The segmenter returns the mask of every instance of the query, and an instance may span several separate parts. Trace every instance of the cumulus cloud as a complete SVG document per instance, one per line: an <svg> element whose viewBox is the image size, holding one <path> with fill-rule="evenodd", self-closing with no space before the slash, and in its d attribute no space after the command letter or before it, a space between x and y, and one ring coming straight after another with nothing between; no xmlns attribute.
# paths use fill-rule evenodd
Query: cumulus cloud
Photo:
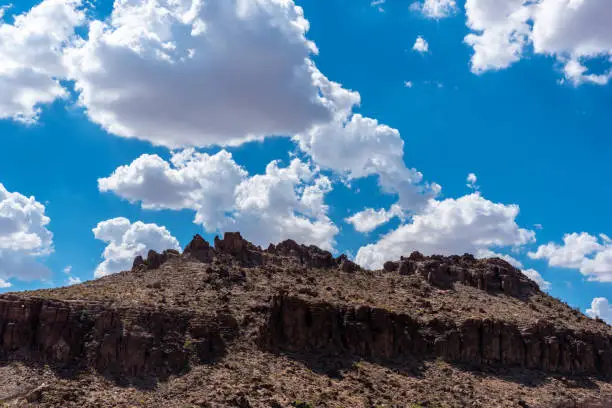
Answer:
<svg viewBox="0 0 612 408"><path fill-rule="evenodd" d="M59 79L64 78L67 73L62 63L63 49L72 40L76 27L84 22L84 13L79 10L80 0L45 0L27 12L15 16L12 25L3 21L5 9L0 12L0 74L0 120L8 118L27 123L35 122L39 114L41 105L50 103L57 99L67 97L67 92L60 84Z"/></svg>
<svg viewBox="0 0 612 408"><path fill-rule="evenodd" d="M70 286L82 283L82 281L80 278L76 277L69 276L67 282L68 285Z"/></svg>
<svg viewBox="0 0 612 408"><path fill-rule="evenodd" d="M465 37L466 43L473 47L474 53L471 61L472 69L475 73L506 68L523 57L530 45L536 54L554 56L563 66L563 73L566 79L577 85L586 82L601 85L608 83L612 73L609 68L603 73L589 73L584 63L598 57L612 58L612 28L608 23L612 16L612 10L606 0L501 0L494 3L484 0L466 0L467 26L474 31Z"/></svg>
<svg viewBox="0 0 612 408"><path fill-rule="evenodd" d="M66 266L63 270L64 273L69 274L70 274L72 270L72 266L71 265L67 265L69 266Z"/></svg>
<svg viewBox="0 0 612 408"><path fill-rule="evenodd" d="M130 164L119 168L110 176L98 181L100 191L109 191L133 202L140 202L144 209L188 209L196 212L194 222L201 225L209 232L223 229L240 230L249 239L256 243L263 245L289 238L331 249L338 229L328 217L324 197L332 188L330 180L319 172L317 168L296 158L286 167L281 167L277 160L269 163L264 174L249 176L245 170L235 163L230 153L222 151L214 155L202 154L189 149L172 155L170 163L155 155L143 155Z"/></svg>
<svg viewBox="0 0 612 408"><path fill-rule="evenodd" d="M533 259L543 259L548 261L549 266L562 268L577 269L590 280L604 282L612 282L612 243L606 235L602 234L598 237L583 232L567 234L563 237L563 244L551 243L539 246L536 252L530 252L528 255Z"/></svg>
<svg viewBox="0 0 612 408"><path fill-rule="evenodd" d="M402 217L402 211L401 207L397 205L393 205L389 210L383 209L376 210L371 208L365 210L357 213L345 219L347 223L352 224L356 231L364 233L370 232L382 225L388 222L395 217Z"/></svg>
<svg viewBox="0 0 612 408"><path fill-rule="evenodd" d="M612 306L606 298L601 297L597 298L594 298L591 304L591 308L587 309L586 314L591 317L594 318L598 317L605 321L609 324L612 324Z"/></svg>
<svg viewBox="0 0 612 408"><path fill-rule="evenodd" d="M75 80L80 102L91 120L115 135L144 139L169 147L237 144L270 135L290 135L303 131L314 124L328 122L339 107L334 95L326 92L334 86L318 70L310 57L318 52L316 45L305 37L309 27L301 8L287 0L218 0L205 2L192 0L156 0L134 1L116 1L110 20L90 22L88 38L79 42L65 53L70 78Z"/></svg>
<svg viewBox="0 0 612 408"><path fill-rule="evenodd" d="M44 279L51 275L49 269L39 262L41 258L53 252L52 233L47 229L50 219L45 214L45 207L33 197L28 197L16 192L9 192L0 182L0 279L16 278L24 280Z"/></svg>
<svg viewBox="0 0 612 408"><path fill-rule="evenodd" d="M542 277L540 273L533 269L527 269L522 271L526 276L532 280L537 283L541 290L545 290L546 291L550 289L551 287L551 283L547 281Z"/></svg>
<svg viewBox="0 0 612 408"><path fill-rule="evenodd" d="M412 48L414 50L421 53L427 53L429 49L429 45L427 41L421 36L418 36Z"/></svg>
<svg viewBox="0 0 612 408"><path fill-rule="evenodd" d="M431 200L423 211L414 215L411 221L382 237L378 242L361 247L356 257L358 263L367 268L379 268L386 260L397 259L416 250L426 254L454 254L467 252L476 254L480 250L505 247L519 247L535 240L535 232L518 227L516 221L519 211L519 206L494 203L475 193L457 199Z"/></svg>
<svg viewBox="0 0 612 408"><path fill-rule="evenodd" d="M477 176L473 173L469 173L466 179L468 187L473 190L476 191L480 188L479 187L476 183L477 183Z"/></svg>
<svg viewBox="0 0 612 408"><path fill-rule="evenodd" d="M154 224L146 224L140 221L132 223L126 218L120 217L100 222L93 230L95 238L108 244L104 250L102 256L104 260L97 267L94 274L96 278L130 269L134 258L139 255L146 257L149 250L155 250L159 252L168 249L180 250L179 242L170 233L165 227Z"/></svg>
<svg viewBox="0 0 612 408"><path fill-rule="evenodd" d="M12 285L11 283L6 281L2 279L0 279L0 289L4 289L12 287Z"/></svg>
<svg viewBox="0 0 612 408"><path fill-rule="evenodd" d="M350 180L370 176L377 176L381 189L386 193L399 195L399 205L405 210L417 211L426 204L428 199L436 196L440 191L440 185L423 183L423 175L415 169L407 168L403 156L404 143L398 130L380 123L376 120L355 114L349 117L345 115L328 124L315 126L307 132L296 136L301 149L310 155L315 163L323 168L332 170ZM346 94L345 98L350 100L351 96Z"/></svg>
<svg viewBox="0 0 612 408"><path fill-rule="evenodd" d="M455 0L425 0L422 2L416 2L411 4L410 8L411 10L420 12L427 18L436 19L440 19L448 17L452 15L457 12L457 5Z"/></svg>

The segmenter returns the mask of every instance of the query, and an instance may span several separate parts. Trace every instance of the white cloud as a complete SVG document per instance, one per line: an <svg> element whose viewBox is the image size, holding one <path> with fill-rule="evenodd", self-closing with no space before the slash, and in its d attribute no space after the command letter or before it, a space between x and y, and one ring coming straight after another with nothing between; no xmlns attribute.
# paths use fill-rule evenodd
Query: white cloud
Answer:
<svg viewBox="0 0 612 408"><path fill-rule="evenodd" d="M9 192L0 182L0 278L16 278L24 280L41 279L47 278L50 274L49 269L40 263L39 259L53 252L52 234L47 228L50 220L45 214L45 207L33 197L28 197L16 192Z"/></svg>
<svg viewBox="0 0 612 408"><path fill-rule="evenodd" d="M542 277L540 273L533 269L527 269L522 271L526 276L532 280L537 283L540 288L540 289L545 291L550 289L551 287L551 283L547 281Z"/></svg>
<svg viewBox="0 0 612 408"><path fill-rule="evenodd" d="M64 274L65 273L66 274L70 274L72 270L72 266L70 265L69 265L67 266L63 269Z"/></svg>
<svg viewBox="0 0 612 408"><path fill-rule="evenodd" d="M412 81L405 81L404 84L405 87L408 88L412 88L414 84L413 83Z"/></svg>
<svg viewBox="0 0 612 408"><path fill-rule="evenodd" d="M429 45L427 41L421 36L418 36L412 48L412 49L421 53L427 53L429 49Z"/></svg>
<svg viewBox="0 0 612 408"><path fill-rule="evenodd" d="M108 244L103 253L103 262L95 269L95 278L130 269L134 258L139 255L146 257L149 250L162 251L168 249L180 250L179 242L170 233L165 227L154 224L146 224L140 221L132 223L126 218L119 217L101 222L92 230L96 239L100 240Z"/></svg>
<svg viewBox="0 0 612 408"><path fill-rule="evenodd" d="M203 154L190 149L174 154L170 164L156 155L143 155L129 165L118 168L111 176L99 180L99 190L110 191L133 202L140 201L144 209L189 209L196 212L194 222L211 232L218 230L239 230L249 239L258 244L265 245L288 238L309 244L315 244L328 249L332 248L338 229L327 216L327 207L324 203L324 197L332 188L328 178L319 174L318 169L295 158L288 167L281 168L276 160L269 163L264 174L249 177L247 172L235 163L231 155L226 150L213 155Z"/></svg>
<svg viewBox="0 0 612 408"><path fill-rule="evenodd" d="M4 289L12 287L12 284L9 282L2 279L0 279L0 289Z"/></svg>
<svg viewBox="0 0 612 408"><path fill-rule="evenodd" d="M376 210L369 208L363 211L357 213L345 219L346 222L352 224L356 231L364 233L370 232L382 225L388 222L395 217L402 217L403 213L401 207L397 205L393 205L389 210L383 209Z"/></svg>
<svg viewBox="0 0 612 408"><path fill-rule="evenodd" d="M383 5L385 4L385 0L372 0L370 4L372 8L373 7L376 7L379 12L384 12L384 10Z"/></svg>
<svg viewBox="0 0 612 408"><path fill-rule="evenodd" d="M382 124L376 120L356 114L349 118L340 117L328 124L314 127L307 132L296 136L302 150L309 154L315 163L323 168L335 171L350 180L374 175L378 176L379 184L384 193L397 194L399 197L399 205L405 210L417 210L423 207L429 198L434 197L440 192L440 186L436 184L422 184L423 175L415 169L407 168L403 157L404 143L398 130Z"/></svg>
<svg viewBox="0 0 612 408"><path fill-rule="evenodd" d="M147 0L143 1L117 1L109 21L92 21L89 26L89 37L65 52L67 64L71 69L69 77L76 80L76 87L80 92L80 100L90 119L115 135L144 139L169 147L237 144L271 135L291 135L305 130L314 124L328 122L340 107L334 95L327 92L334 87L317 69L310 57L318 52L315 45L305 37L309 24L303 15L303 11L290 0L218 0L205 2L192 0Z"/></svg>
<svg viewBox="0 0 612 408"><path fill-rule="evenodd" d="M477 183L477 176L473 173L469 173L466 179L467 183L468 183L467 186L471 189L475 191L479 190L479 186L475 183Z"/></svg>
<svg viewBox="0 0 612 408"><path fill-rule="evenodd" d="M563 238L563 244L561 245L552 242L538 247L537 251L527 254L533 259L544 259L548 261L549 266L562 268L577 269L591 280L603 282L612 282L612 244L605 234L599 238L584 232L578 233L566 234Z"/></svg>
<svg viewBox="0 0 612 408"><path fill-rule="evenodd" d="M80 278L76 277L69 276L67 282L68 285L70 286L82 283L82 281Z"/></svg>
<svg viewBox="0 0 612 408"><path fill-rule="evenodd" d="M505 247L519 247L535 240L535 232L518 227L516 221L519 211L519 206L494 203L476 193L455 199L431 200L423 211L413 216L411 222L403 225L383 237L377 242L360 248L356 259L363 267L380 268L385 261L396 259L403 255L408 255L413 251L418 250L425 254L453 254L469 252L475 254L480 250Z"/></svg>
<svg viewBox="0 0 612 408"><path fill-rule="evenodd" d="M45 0L27 12L16 16L12 25L2 21L5 8L0 14L0 79L0 120L8 118L27 123L35 122L40 112L40 105L50 103L57 99L67 97L67 92L60 84L58 79L63 78L66 72L62 64L63 47L69 42L74 34L75 27L84 22L84 14L79 10L80 0Z"/></svg>
<svg viewBox="0 0 612 408"><path fill-rule="evenodd" d="M103 192L112 192L132 202L140 201L144 209L170 209L174 210L189 209L196 211L196 222L205 226L208 231L214 231L222 227L227 211L231 209L234 202L234 190L247 177L247 172L235 163L230 153L222 151L214 155L199 153L190 148L172 155L170 163L155 155L142 155L130 164L116 169L110 177L98 179L99 190Z"/></svg>
<svg viewBox="0 0 612 408"><path fill-rule="evenodd" d="M606 298L601 297L599 298L594 298L591 304L591 308L586 310L586 314L591 317L594 318L598 317L612 325L612 306Z"/></svg>
<svg viewBox="0 0 612 408"><path fill-rule="evenodd" d="M536 54L554 56L563 66L563 73L566 79L577 85L586 82L601 85L608 83L612 76L612 72L609 68L602 74L589 73L584 63L594 58L603 57L609 60L612 56L612 28L608 22L612 19L612 11L607 0L501 0L494 3L483 0L467 0L466 4L467 24L474 32L466 36L465 41L475 49L472 59L472 70L477 73L495 69L502 69L521 59L530 44Z"/></svg>
<svg viewBox="0 0 612 408"><path fill-rule="evenodd" d="M411 10L420 12L427 18L436 19L440 19L448 17L456 13L458 9L457 5L455 0L425 0L422 2L416 2L411 4L410 8Z"/></svg>

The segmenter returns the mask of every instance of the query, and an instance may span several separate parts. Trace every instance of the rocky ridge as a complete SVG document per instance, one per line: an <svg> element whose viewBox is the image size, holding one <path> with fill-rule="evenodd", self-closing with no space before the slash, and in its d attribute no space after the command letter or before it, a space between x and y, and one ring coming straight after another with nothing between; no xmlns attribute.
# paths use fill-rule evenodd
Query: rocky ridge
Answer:
<svg viewBox="0 0 612 408"><path fill-rule="evenodd" d="M148 252L147 258L136 257L131 271L67 288L0 296L0 358L5 361L19 361L31 364L46 364L75 373L94 372L112 379L116 384L133 384L185 376L197 366L215 367L236 354L236 350L290 357L329 375L348 368L342 365L362 360L381 367L404 366L439 361L477 372L485 370L532 370L546 375L591 378L608 385L612 376L612 329L602 322L591 320L543 293L534 282L502 259L476 260L472 255L427 257L416 252L398 260L385 263L383 271L365 271L345 256L337 257L314 246L304 246L290 240L262 249L243 239L239 233L227 233L212 246L198 235L183 251ZM333 400L320 406L334 406ZM561 399L554 404L572 403ZM272 406L254 404L241 406Z"/></svg>

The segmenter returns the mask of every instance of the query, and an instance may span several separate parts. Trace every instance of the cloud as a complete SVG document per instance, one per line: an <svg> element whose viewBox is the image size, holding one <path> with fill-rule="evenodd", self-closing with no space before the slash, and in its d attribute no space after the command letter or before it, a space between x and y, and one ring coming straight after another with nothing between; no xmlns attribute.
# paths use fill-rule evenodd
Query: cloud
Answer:
<svg viewBox="0 0 612 408"><path fill-rule="evenodd" d="M82 283L82 281L80 278L76 277L69 276L67 282L68 285L70 286Z"/></svg>
<svg viewBox="0 0 612 408"><path fill-rule="evenodd" d="M577 269L590 280L602 282L612 282L612 243L606 235L602 234L598 237L583 232L567 234L563 237L563 244L561 245L552 242L545 245L539 246L536 252L529 252L529 257L533 259L543 259L548 261L549 266L572 269Z"/></svg>
<svg viewBox="0 0 612 408"><path fill-rule="evenodd" d="M479 190L479 186L475 183L477 183L477 176L473 173L469 173L466 179L467 183L468 183L467 186L471 189L475 191L477 191Z"/></svg>
<svg viewBox="0 0 612 408"><path fill-rule="evenodd" d="M196 1L147 0L139 2L116 0L111 18L104 21L90 21L88 39L80 41L65 52L70 78L76 81L80 101L90 119L115 135L142 139L173 148L184 146L231 145L272 135L291 135L304 131L315 124L328 122L341 107L330 90L337 87L321 74L311 59L318 51L314 43L305 38L310 25L303 15L302 9L289 0L262 0L254 1L232 0Z"/></svg>
<svg viewBox="0 0 612 408"><path fill-rule="evenodd" d="M63 269L64 274L65 273L66 274L70 274L72 270L72 266L70 265L69 265L67 266Z"/></svg>
<svg viewBox="0 0 612 408"><path fill-rule="evenodd" d="M361 247L356 257L358 263L367 268L379 268L386 260L397 259L403 255L407 255L416 250L426 254L439 254L476 253L480 250L505 247L519 247L535 240L535 232L518 227L516 221L519 211L518 205L506 205L492 202L483 198L480 194L474 193L457 199L431 200L423 211L414 215L409 223L402 225L395 230L382 237L378 242Z"/></svg>
<svg viewBox="0 0 612 408"><path fill-rule="evenodd" d="M43 279L51 275L48 268L39 262L41 258L53 252L52 233L47 229L50 219L45 214L45 206L40 203L33 197L28 197L16 192L9 192L0 182L0 279L16 278L24 280Z"/></svg>
<svg viewBox="0 0 612 408"><path fill-rule="evenodd" d="M422 2L416 2L411 4L410 9L414 11L420 12L427 18L436 19L440 19L448 17L456 13L458 9L457 5L455 0L425 0Z"/></svg>
<svg viewBox="0 0 612 408"><path fill-rule="evenodd" d="M67 74L62 62L63 50L66 44L71 41L76 27L84 22L84 13L79 10L80 0L45 0L27 12L15 16L12 25L2 21L6 9L2 8L0 14L0 78L0 119L11 119L26 123L35 122L40 114L40 105L48 104L59 98L65 98L68 94L59 81Z"/></svg>
<svg viewBox="0 0 612 408"><path fill-rule="evenodd" d="M586 310L586 314L591 317L594 318L598 317L612 325L612 306L606 298L600 297L598 298L594 298L591 304L591 308Z"/></svg>
<svg viewBox="0 0 612 408"><path fill-rule="evenodd" d="M408 88L412 88L414 84L413 83L412 81L405 81L404 84L405 87Z"/></svg>
<svg viewBox="0 0 612 408"><path fill-rule="evenodd" d="M597 58L611 59L612 55L612 28L608 23L612 16L612 10L606 0L593 0L589 1L575 0L502 0L494 3L483 0L466 0L467 25L474 32L466 35L465 42L474 48L474 53L471 61L472 71L479 73L489 70L504 69L523 58L530 45L535 54L554 56L563 66L563 73L566 79L574 84L589 83L600 85L606 84L612 76L610 68L599 74L589 73L584 63Z"/></svg>
<svg viewBox="0 0 612 408"><path fill-rule="evenodd" d="M119 167L109 177L98 179L99 191L104 192L112 192L132 202L141 202L142 208L151 210L166 209L178 210L189 209L196 211L196 222L205 226L208 231L215 231L223 226L227 211L232 208L234 201L234 190L247 178L247 172L235 163L231 154L224 150L214 155L199 153L191 149L173 154L170 163L158 156L145 154L141 156L128 165Z"/></svg>
<svg viewBox="0 0 612 408"><path fill-rule="evenodd" d="M370 232L382 225L388 222L395 217L402 217L403 213L401 207L397 205L393 205L389 210L383 209L376 210L369 208L363 211L357 213L345 219L346 222L352 224L356 231L364 233Z"/></svg>
<svg viewBox="0 0 612 408"><path fill-rule="evenodd" d="M398 203L404 210L416 211L423 207L429 199L436 196L440 191L440 185L423 183L423 175L415 169L408 168L404 161L404 143L398 130L380 123L376 120L356 114L349 117L339 117L329 124L315 126L307 132L296 136L300 149L310 155L315 163L325 169L332 170L350 180L374 175L378 177L379 184L383 192L400 196Z"/></svg>
<svg viewBox="0 0 612 408"><path fill-rule="evenodd" d="M379 12L383 12L385 11L383 7L384 3L385 5L385 0L372 0L370 4L372 8L373 7L376 7Z"/></svg>
<svg viewBox="0 0 612 408"><path fill-rule="evenodd" d="M12 287L12 285L11 283L6 281L2 279L0 279L0 289L4 289Z"/></svg>
<svg viewBox="0 0 612 408"><path fill-rule="evenodd" d="M332 188L330 180L315 167L296 158L286 167L280 167L280 162L274 161L268 164L264 174L249 176L247 172L235 163L230 153L222 151L214 155L202 154L190 149L174 153L169 163L155 155L143 155L129 165L118 168L111 176L97 180L101 192L112 192L132 202L140 202L144 209L167 209L178 210L187 209L195 211L194 223L202 225L209 232L220 230L239 230L249 239L258 244L264 245L290 238L309 244L315 244L327 249L332 249L338 229L328 217L324 197Z"/></svg>
<svg viewBox="0 0 612 408"><path fill-rule="evenodd" d="M537 283L541 290L548 291L551 287L551 283L547 281L542 277L540 273L533 269L527 269L522 271L526 276L532 280Z"/></svg>
<svg viewBox="0 0 612 408"><path fill-rule="evenodd" d="M414 50L421 53L427 53L429 49L429 45L427 41L421 36L418 36L412 48Z"/></svg>
<svg viewBox="0 0 612 408"><path fill-rule="evenodd" d="M96 278L130 269L134 258L139 255L146 257L149 250L155 250L159 252L168 249L180 250L179 242L170 233L165 227L154 224L146 224L140 221L132 223L126 218L120 217L100 222L93 231L95 238L108 244L105 249L102 256L105 260L97 266L94 274Z"/></svg>

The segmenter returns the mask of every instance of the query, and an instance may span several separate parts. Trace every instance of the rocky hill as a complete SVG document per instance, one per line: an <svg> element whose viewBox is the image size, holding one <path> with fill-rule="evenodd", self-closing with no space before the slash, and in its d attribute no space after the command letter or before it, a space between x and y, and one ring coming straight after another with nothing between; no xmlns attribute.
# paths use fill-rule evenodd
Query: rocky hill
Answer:
<svg viewBox="0 0 612 408"><path fill-rule="evenodd" d="M600 320L593 320L544 293L520 271L501 259L479 260L470 255L426 257L416 252L399 260L387 262L381 271L364 270L344 256L335 258L329 252L288 241L261 250L235 233L227 233L212 246L197 235L181 254L171 250L136 258L132 270L70 287L2 295L0 301L0 402L3 406L68 407L392 407L612 407L612 328Z"/></svg>

